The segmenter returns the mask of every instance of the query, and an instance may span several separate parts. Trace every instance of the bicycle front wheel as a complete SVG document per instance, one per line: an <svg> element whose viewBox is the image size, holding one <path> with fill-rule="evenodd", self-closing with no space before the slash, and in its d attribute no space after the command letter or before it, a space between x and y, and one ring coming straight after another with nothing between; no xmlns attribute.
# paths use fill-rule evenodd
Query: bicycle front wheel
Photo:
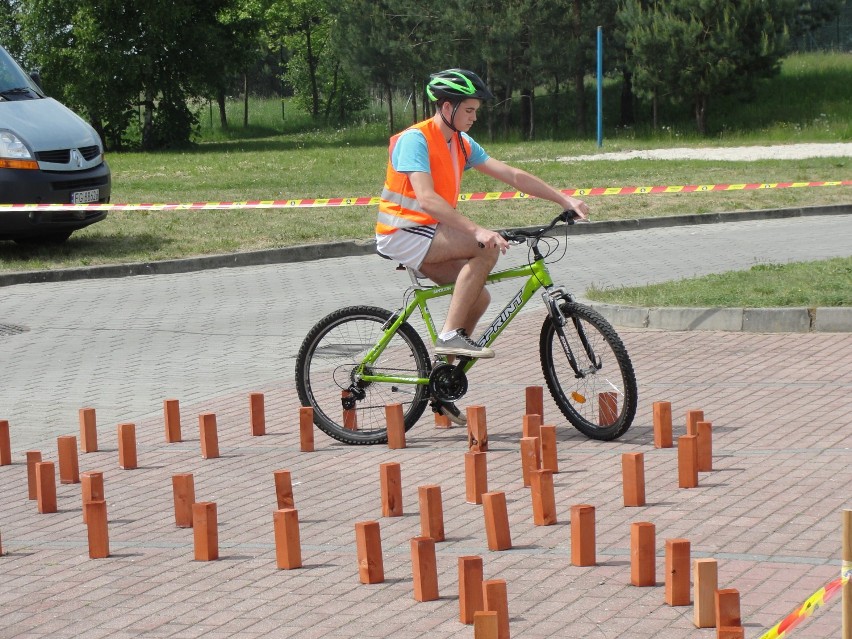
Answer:
<svg viewBox="0 0 852 639"><path fill-rule="evenodd" d="M365 382L356 379L355 371L371 348L378 342L392 313L382 308L366 306L354 306L337 310L321 320L311 329L301 345L296 362L296 385L301 404L313 408L315 425L328 435L347 444L374 444L387 442L385 406L390 403L402 403L406 431L412 427L424 412L428 398L426 385ZM371 375L390 375L428 378L431 368L428 351L419 335L409 324L403 323L378 359L368 370ZM344 411L343 398L354 384L357 388L354 407Z"/></svg>
<svg viewBox="0 0 852 639"><path fill-rule="evenodd" d="M578 373L572 368L560 338L560 330L548 316L542 328L540 339L540 351L542 368L550 393L569 422L578 430L592 439L608 441L618 438L628 430L635 415L638 395L634 370L626 349L613 327L599 314L589 307L573 302L563 302L559 308L566 321L561 329L576 363Z"/></svg>

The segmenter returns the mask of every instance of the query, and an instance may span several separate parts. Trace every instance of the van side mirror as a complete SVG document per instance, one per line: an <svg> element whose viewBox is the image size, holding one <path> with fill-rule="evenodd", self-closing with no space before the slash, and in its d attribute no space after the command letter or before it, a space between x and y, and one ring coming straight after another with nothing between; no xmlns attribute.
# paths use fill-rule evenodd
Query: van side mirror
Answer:
<svg viewBox="0 0 852 639"><path fill-rule="evenodd" d="M43 90L40 73L38 70L36 70L29 73L30 78L34 81L39 88Z"/></svg>

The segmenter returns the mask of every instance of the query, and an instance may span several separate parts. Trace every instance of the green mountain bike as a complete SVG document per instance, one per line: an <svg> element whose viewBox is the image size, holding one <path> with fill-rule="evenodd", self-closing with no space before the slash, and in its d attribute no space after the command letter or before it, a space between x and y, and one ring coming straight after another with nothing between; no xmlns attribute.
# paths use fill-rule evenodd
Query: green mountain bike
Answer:
<svg viewBox="0 0 852 639"><path fill-rule="evenodd" d="M461 357L451 364L439 356L434 357L408 319L418 310L433 346L437 336L428 301L453 294L454 285L431 286L425 285L408 269L412 282L403 307L394 312L371 306L352 306L339 309L320 320L307 334L297 355L295 377L300 403L313 408L315 425L331 437L348 444L375 444L387 442L385 405L402 403L406 431L415 424L429 404L457 402L468 390L467 374L478 360ZM560 239L547 233L561 222L566 226L573 223L572 212L566 210L542 229L505 231L501 233L511 244L528 244L530 257L525 265L491 273L487 279L488 284L526 277L523 287L511 298L476 342L489 347L539 289L547 312L540 334L539 347L542 370L549 391L567 420L584 435L597 440L612 440L624 434L631 425L637 406L636 377L627 351L613 327L596 311L575 301L566 288L554 285L545 261L558 250Z"/></svg>

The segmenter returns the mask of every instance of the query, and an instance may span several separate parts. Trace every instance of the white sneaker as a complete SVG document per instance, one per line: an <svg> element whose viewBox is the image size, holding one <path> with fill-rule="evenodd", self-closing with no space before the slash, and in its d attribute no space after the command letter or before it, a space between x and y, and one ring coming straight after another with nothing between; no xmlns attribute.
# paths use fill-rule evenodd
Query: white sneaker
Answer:
<svg viewBox="0 0 852 639"><path fill-rule="evenodd" d="M457 329L454 335L445 340L438 338L435 345L435 353L441 355L453 355L474 358L493 358L495 355L494 351L487 347L480 346L473 341L466 333L465 329Z"/></svg>

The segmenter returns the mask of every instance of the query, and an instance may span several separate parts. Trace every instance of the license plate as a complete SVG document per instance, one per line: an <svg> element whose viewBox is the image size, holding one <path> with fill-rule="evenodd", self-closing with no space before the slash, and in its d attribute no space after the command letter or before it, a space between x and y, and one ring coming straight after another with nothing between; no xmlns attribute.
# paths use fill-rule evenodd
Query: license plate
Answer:
<svg viewBox="0 0 852 639"><path fill-rule="evenodd" d="M84 191L74 192L71 195L71 204L79 204L97 202L99 199L99 189L93 189Z"/></svg>

